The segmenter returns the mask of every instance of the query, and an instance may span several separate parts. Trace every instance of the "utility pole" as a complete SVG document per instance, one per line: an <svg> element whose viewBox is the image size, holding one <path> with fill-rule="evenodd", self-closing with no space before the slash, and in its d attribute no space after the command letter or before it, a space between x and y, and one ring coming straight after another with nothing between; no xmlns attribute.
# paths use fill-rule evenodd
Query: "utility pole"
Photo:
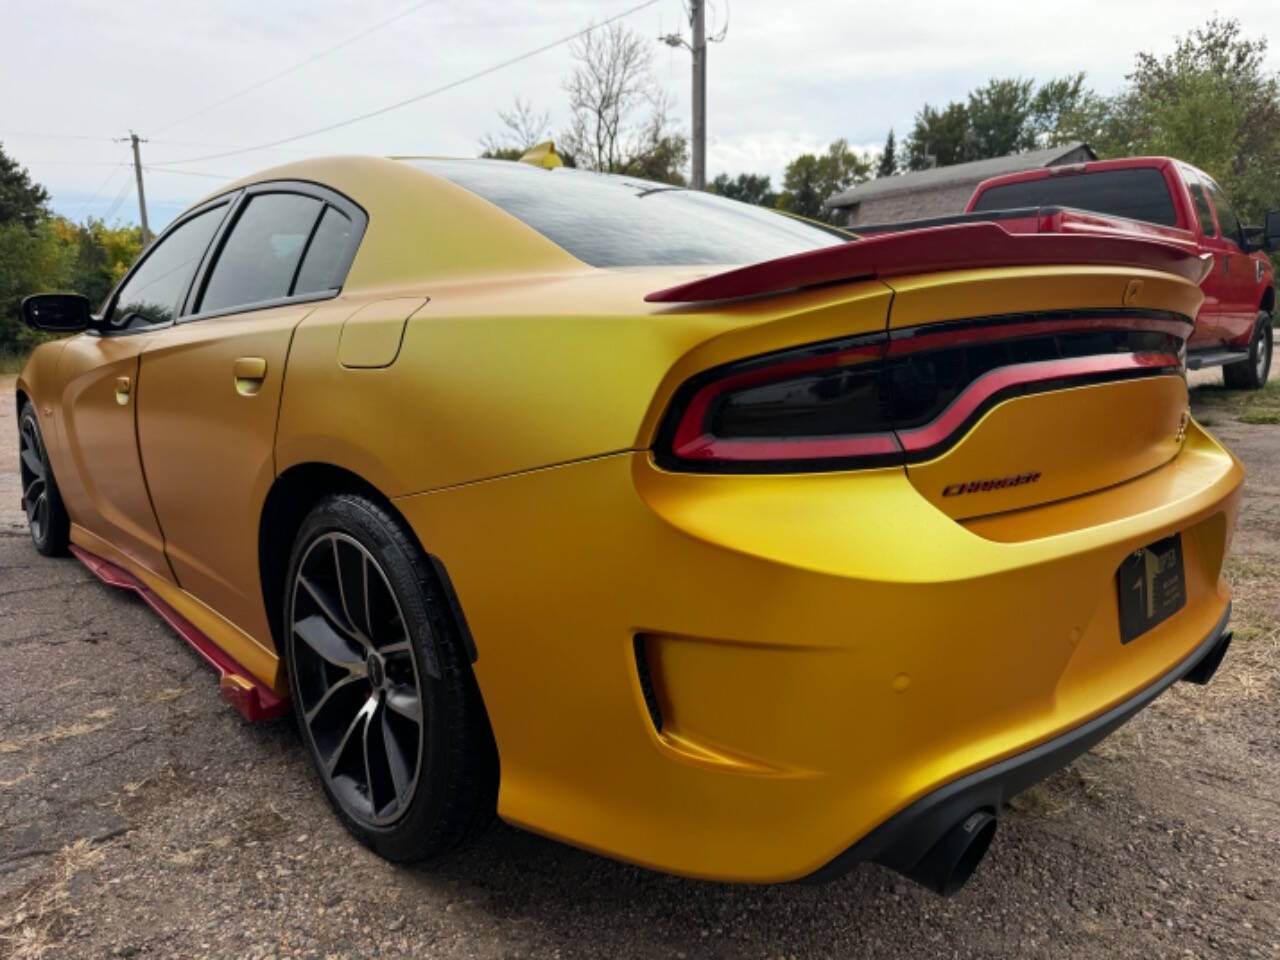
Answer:
<svg viewBox="0 0 1280 960"><path fill-rule="evenodd" d="M691 188L699 190L705 189L706 171L705 161L706 149L706 98L707 48L709 43L722 41L727 33L727 23L711 38L706 37L705 18L706 0L689 0L690 23L692 28L692 42L686 41L681 34L675 33L659 36L658 40L672 47L683 46L692 53L692 107Z"/></svg>
<svg viewBox="0 0 1280 960"><path fill-rule="evenodd" d="M696 190L705 189L706 105L706 76L707 44L705 36L705 0L690 0L692 33L692 158L691 187Z"/></svg>
<svg viewBox="0 0 1280 960"><path fill-rule="evenodd" d="M149 229L139 148L139 144L146 141L141 139L136 133L130 130L129 141L131 141L140 213L143 249L147 247L153 238Z"/></svg>

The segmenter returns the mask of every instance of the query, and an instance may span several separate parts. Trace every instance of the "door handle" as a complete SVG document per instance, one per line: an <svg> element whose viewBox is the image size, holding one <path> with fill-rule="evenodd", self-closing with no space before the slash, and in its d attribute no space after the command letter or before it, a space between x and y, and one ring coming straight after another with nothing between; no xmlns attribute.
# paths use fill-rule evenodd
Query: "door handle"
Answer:
<svg viewBox="0 0 1280 960"><path fill-rule="evenodd" d="M233 368L235 387L238 393L244 396L251 396L256 394L262 386L267 370L267 363L265 359L260 357L237 358Z"/></svg>
<svg viewBox="0 0 1280 960"><path fill-rule="evenodd" d="M122 376L116 379L115 392L115 399L118 405L127 405L129 401L131 389L131 381L129 377Z"/></svg>

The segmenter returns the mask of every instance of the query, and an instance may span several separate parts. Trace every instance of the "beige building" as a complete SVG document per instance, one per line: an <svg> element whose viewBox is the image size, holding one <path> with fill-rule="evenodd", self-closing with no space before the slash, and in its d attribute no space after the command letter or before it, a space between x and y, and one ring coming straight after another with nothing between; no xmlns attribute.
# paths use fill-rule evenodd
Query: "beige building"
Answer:
<svg viewBox="0 0 1280 960"><path fill-rule="evenodd" d="M845 213L836 222L854 226L942 216L962 213L977 184L991 177L1035 168L1085 162L1098 158L1085 142L1073 142L1056 147L874 179L829 198L828 206Z"/></svg>

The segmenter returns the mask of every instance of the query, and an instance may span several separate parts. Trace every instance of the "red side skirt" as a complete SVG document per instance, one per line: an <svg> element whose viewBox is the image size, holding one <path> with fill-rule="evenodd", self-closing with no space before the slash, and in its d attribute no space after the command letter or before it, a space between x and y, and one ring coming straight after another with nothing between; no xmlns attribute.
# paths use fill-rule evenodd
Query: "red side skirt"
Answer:
<svg viewBox="0 0 1280 960"><path fill-rule="evenodd" d="M220 695L238 710L247 722L256 722L282 715L290 710L290 701L271 690L129 572L75 545L68 548L91 572L108 585L134 591L220 674Z"/></svg>

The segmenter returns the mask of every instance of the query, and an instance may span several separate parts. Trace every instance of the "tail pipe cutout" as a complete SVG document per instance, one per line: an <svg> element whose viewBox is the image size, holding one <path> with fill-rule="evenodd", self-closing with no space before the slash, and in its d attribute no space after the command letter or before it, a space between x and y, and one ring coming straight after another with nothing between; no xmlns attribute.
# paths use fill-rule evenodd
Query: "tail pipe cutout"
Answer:
<svg viewBox="0 0 1280 960"><path fill-rule="evenodd" d="M997 828L997 818L990 810L981 809L975 811L951 826L919 860L909 865L889 862L885 864L939 895L948 896L958 891L968 881L987 852Z"/></svg>

